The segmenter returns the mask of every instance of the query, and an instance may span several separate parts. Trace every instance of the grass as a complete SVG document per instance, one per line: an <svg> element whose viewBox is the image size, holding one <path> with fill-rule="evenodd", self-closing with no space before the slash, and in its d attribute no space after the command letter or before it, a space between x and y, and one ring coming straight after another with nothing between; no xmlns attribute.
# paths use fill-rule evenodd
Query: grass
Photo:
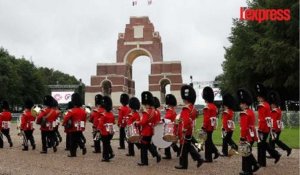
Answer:
<svg viewBox="0 0 300 175"><path fill-rule="evenodd" d="M280 136L280 140L282 141L290 147L294 148L299 149L299 127L289 128L288 127L283 129ZM218 126L216 130L214 131L213 136L213 141L215 145L222 145L222 140L221 133L222 123L220 117L218 120ZM237 144L239 143L240 135L240 130L239 123L235 122L236 127L233 134L233 139L236 143ZM203 117L201 114L196 120L196 130L198 130L202 127ZM197 134L196 137L197 139Z"/></svg>

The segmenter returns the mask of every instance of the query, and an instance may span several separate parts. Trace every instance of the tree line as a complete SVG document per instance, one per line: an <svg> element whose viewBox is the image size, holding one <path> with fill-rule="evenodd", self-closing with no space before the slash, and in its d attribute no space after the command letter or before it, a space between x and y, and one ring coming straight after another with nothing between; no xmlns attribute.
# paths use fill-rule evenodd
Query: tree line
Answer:
<svg viewBox="0 0 300 175"><path fill-rule="evenodd" d="M290 21L267 21L260 23L252 21L242 21L237 19L233 19L233 25L229 39L231 46L225 48L225 60L222 65L223 73L215 78L221 82L220 86L223 92L229 92L235 94L238 88L245 87L254 92L255 83L260 82L270 89L275 90L279 92L283 100L299 100L299 0L254 0L252 1L248 1L248 7L255 9L290 9L291 13L291 17Z"/></svg>
<svg viewBox="0 0 300 175"><path fill-rule="evenodd" d="M24 58L15 58L14 56L10 55L8 51L1 47L0 50L0 101L6 100L13 106L22 106L25 99L30 98L36 103L42 103L42 99L46 94L50 94L50 90L47 85L52 85L56 84L67 85L69 84L76 85L81 82L73 76L69 75L57 70L51 69L53 68L39 67L35 66L33 62L29 61Z"/></svg>

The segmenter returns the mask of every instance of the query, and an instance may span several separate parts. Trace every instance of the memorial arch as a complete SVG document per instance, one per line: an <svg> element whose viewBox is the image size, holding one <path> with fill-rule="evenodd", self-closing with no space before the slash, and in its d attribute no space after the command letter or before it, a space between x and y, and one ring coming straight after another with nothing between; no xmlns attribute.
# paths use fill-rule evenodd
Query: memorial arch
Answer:
<svg viewBox="0 0 300 175"><path fill-rule="evenodd" d="M151 66L151 72L148 78L149 89L144 89L150 91L164 103L165 89L166 85L170 85L171 93L175 95L180 103L180 89L182 85L181 65L181 61L163 61L162 43L159 33L155 31L153 26L148 17L130 17L130 24L126 24L125 33L119 33L117 44L116 63L98 63L96 74L91 76L91 85L86 87L85 98L85 103L93 105L94 103L94 96L99 93L106 95L111 95L114 105L120 105L119 100L119 96L123 93L127 93L131 96L140 96L140 94L135 94L135 82L132 78L132 64L134 60L141 56L145 56L149 58L152 64L144 66Z"/></svg>

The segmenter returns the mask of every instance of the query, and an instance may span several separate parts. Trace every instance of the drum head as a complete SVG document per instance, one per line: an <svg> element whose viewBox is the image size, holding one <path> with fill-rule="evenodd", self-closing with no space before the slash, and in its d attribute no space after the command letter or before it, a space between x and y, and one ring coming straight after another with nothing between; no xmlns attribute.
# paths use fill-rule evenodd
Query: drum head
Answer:
<svg viewBox="0 0 300 175"><path fill-rule="evenodd" d="M154 134L152 138L152 141L155 146L159 148L166 148L170 146L171 146L172 142L166 142L164 139L163 141L164 125L163 123L161 123L157 124L154 128Z"/></svg>

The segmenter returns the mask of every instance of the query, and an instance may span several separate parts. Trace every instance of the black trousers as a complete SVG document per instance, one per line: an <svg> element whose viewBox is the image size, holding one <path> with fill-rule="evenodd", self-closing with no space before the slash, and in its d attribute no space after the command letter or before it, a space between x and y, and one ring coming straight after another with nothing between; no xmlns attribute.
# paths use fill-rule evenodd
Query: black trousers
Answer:
<svg viewBox="0 0 300 175"><path fill-rule="evenodd" d="M128 143L128 154L134 156L135 155L134 146L136 144L129 142Z"/></svg>
<svg viewBox="0 0 300 175"><path fill-rule="evenodd" d="M232 139L232 135L233 133L231 130L230 132L226 132L225 136L223 138L222 151L223 155L227 156L228 154L228 145L232 147L231 148L238 150L238 147Z"/></svg>
<svg viewBox="0 0 300 175"><path fill-rule="evenodd" d="M201 160L201 156L200 155L197 151L195 147L196 146L193 146L191 142L192 138L191 136L185 136L185 139L184 144L181 145L181 154L179 160L179 164L184 168L188 168L188 153L190 153L193 160L195 161L199 161Z"/></svg>
<svg viewBox="0 0 300 175"><path fill-rule="evenodd" d="M280 140L279 139L281 132L281 131L277 132L274 133L276 133L276 137L273 141L272 137L269 138L269 144L271 148L271 149L275 149L275 144L280 148L283 150L287 151L291 149L290 147L289 147L284 143Z"/></svg>
<svg viewBox="0 0 300 175"><path fill-rule="evenodd" d="M258 162L261 166L265 167L266 165L266 151L268 151L268 152L272 158L276 158L280 156L280 155L276 150L271 148L271 147L266 141L268 137L269 133L264 133L259 131L258 134L260 138L260 142L257 144L258 158Z"/></svg>
<svg viewBox="0 0 300 175"><path fill-rule="evenodd" d="M172 143L170 147L164 149L164 153L167 158L171 158L172 157L171 154L171 148L172 148L174 152L179 152L180 150L179 151L180 148L174 143Z"/></svg>
<svg viewBox="0 0 300 175"><path fill-rule="evenodd" d="M120 148L125 148L125 140L126 136L125 129L124 127L120 127L119 134L119 144Z"/></svg>
<svg viewBox="0 0 300 175"><path fill-rule="evenodd" d="M70 133L68 132L66 132L66 150L70 150Z"/></svg>
<svg viewBox="0 0 300 175"><path fill-rule="evenodd" d="M142 136L140 147L141 147L141 163L146 164L144 165L148 165L148 149L149 151L152 155L154 157L158 156L158 153L155 146L151 144L152 136Z"/></svg>
<svg viewBox="0 0 300 175"><path fill-rule="evenodd" d="M255 158L252 153L247 157L242 157L242 171L245 173L252 174L253 170L253 166L257 166L257 162ZM251 148L253 144L254 143L251 143Z"/></svg>
<svg viewBox="0 0 300 175"><path fill-rule="evenodd" d="M27 145L25 144L23 145L25 149L27 147L28 149L28 139L30 142L31 146L34 146L35 145L35 141L33 135L33 130L26 130L28 131L24 131L25 137L24 139L26 139L26 142L25 140L23 141L27 143Z"/></svg>
<svg viewBox="0 0 300 175"><path fill-rule="evenodd" d="M95 130L93 133L94 151L97 152L101 152L101 147L100 138L96 140L94 140L95 136L96 138L97 133Z"/></svg>
<svg viewBox="0 0 300 175"><path fill-rule="evenodd" d="M43 131L42 129L41 133L42 147L42 151L47 152L47 148L52 146L53 145L51 137L50 131Z"/></svg>
<svg viewBox="0 0 300 175"><path fill-rule="evenodd" d="M218 151L212 140L212 133L214 132L210 131L212 132L207 132L207 138L205 142L205 159L210 162L212 162L212 154L218 154Z"/></svg>
<svg viewBox="0 0 300 175"><path fill-rule="evenodd" d="M70 132L70 152L71 156L76 156L76 154L78 146L82 149L85 148L85 144L82 139L82 131L78 131L74 132Z"/></svg>
<svg viewBox="0 0 300 175"><path fill-rule="evenodd" d="M102 140L103 144L103 151L102 156L104 160L109 160L112 155L113 155L113 151L111 145L111 141L113 137L113 135L109 135L103 136L105 135L101 135Z"/></svg>
<svg viewBox="0 0 300 175"><path fill-rule="evenodd" d="M2 132L2 136L3 138L1 138L0 136L0 148L4 148L3 147L4 142L3 144L3 139L4 137L3 137L4 135L7 139L9 144L12 144L11 136L10 135L10 129L2 129L1 132Z"/></svg>

